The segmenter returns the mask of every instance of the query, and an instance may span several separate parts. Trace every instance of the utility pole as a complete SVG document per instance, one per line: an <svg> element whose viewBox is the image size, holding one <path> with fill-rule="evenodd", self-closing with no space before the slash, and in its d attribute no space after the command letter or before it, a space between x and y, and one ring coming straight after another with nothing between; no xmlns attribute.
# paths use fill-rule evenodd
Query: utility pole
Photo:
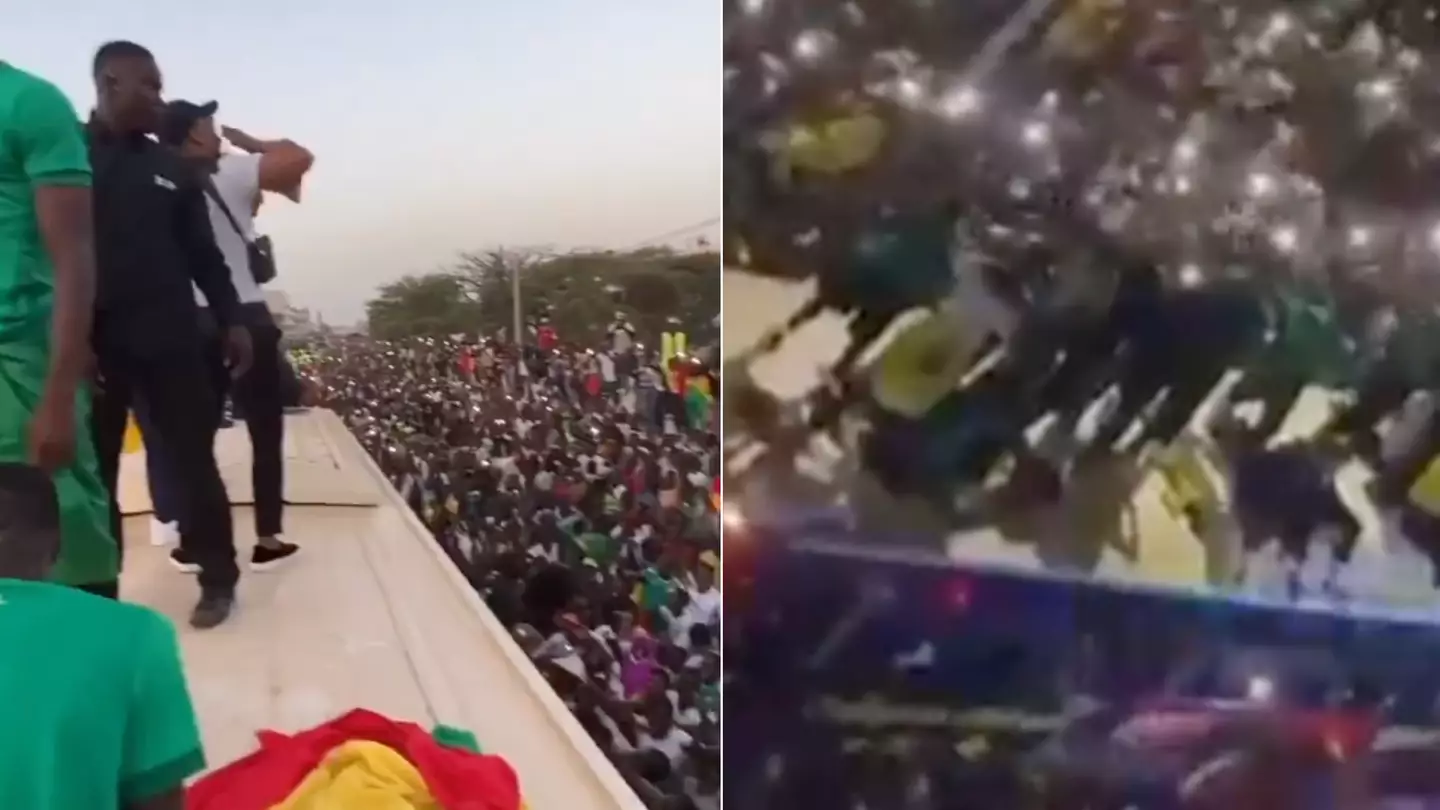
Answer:
<svg viewBox="0 0 1440 810"><path fill-rule="evenodd" d="M510 266L512 289L513 317L513 339L516 347L517 377L525 377L527 373L524 358L523 343L524 339L520 277L520 261L512 259Z"/></svg>

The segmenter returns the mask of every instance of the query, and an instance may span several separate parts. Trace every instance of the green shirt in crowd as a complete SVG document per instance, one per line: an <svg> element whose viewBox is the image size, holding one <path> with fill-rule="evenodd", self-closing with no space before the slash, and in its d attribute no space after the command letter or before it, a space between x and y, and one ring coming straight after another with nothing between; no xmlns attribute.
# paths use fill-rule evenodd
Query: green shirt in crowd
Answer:
<svg viewBox="0 0 1440 810"><path fill-rule="evenodd" d="M1273 303L1272 312L1275 337L1266 354L1275 371L1330 388L1348 388L1354 384L1357 373L1357 361L1354 345L1339 323L1333 303L1320 291L1296 286L1278 293Z"/></svg>

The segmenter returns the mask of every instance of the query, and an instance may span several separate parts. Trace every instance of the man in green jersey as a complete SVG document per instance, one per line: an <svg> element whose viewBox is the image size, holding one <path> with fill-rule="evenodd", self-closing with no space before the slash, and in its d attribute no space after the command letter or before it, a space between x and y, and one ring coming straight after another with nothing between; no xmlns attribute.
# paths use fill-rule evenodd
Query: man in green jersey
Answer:
<svg viewBox="0 0 1440 810"><path fill-rule="evenodd" d="M61 547L61 509L55 486L47 473L26 464L0 462L0 648L8 652L0 661L0 695L5 695L0 738L0 808L32 810L183 810L185 780L205 769L204 755L173 628L168 620L147 608L102 598L47 581Z"/></svg>
<svg viewBox="0 0 1440 810"><path fill-rule="evenodd" d="M0 462L29 462L52 474L59 495L63 529L63 548L53 574L58 581L114 597L118 589L118 558L108 503L89 429L89 397L84 380L87 373L95 278L88 151L74 109L57 87L0 61Z"/></svg>

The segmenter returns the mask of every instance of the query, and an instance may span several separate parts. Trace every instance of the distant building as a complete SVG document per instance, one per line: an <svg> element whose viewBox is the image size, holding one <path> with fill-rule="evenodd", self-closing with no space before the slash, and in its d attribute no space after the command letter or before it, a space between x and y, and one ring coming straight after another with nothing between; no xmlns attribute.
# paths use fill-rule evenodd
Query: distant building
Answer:
<svg viewBox="0 0 1440 810"><path fill-rule="evenodd" d="M265 301L278 325L286 335L295 338L310 337L322 329L325 325L315 319L309 309L293 306L284 292L279 290L266 290L264 293Z"/></svg>

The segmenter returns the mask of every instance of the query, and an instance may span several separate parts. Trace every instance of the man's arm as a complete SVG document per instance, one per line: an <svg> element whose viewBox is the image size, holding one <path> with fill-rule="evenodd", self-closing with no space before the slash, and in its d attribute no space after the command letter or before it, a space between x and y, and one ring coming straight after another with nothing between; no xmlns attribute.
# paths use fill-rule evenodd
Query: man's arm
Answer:
<svg viewBox="0 0 1440 810"><path fill-rule="evenodd" d="M53 267L54 296L50 363L42 401L70 406L89 368L89 342L95 294L95 275L90 162L74 109L58 88L39 82L17 100L17 118L25 123L19 135L24 169L32 185L39 228Z"/></svg>
<svg viewBox="0 0 1440 810"><path fill-rule="evenodd" d="M222 253L217 245L211 223L206 193L199 182L181 184L177 235L185 251L192 279L205 298L214 317L222 330L236 323L239 300L233 284L231 272Z"/></svg>
<svg viewBox="0 0 1440 810"><path fill-rule="evenodd" d="M183 806L185 780L205 770L206 764L196 718L184 675L175 632L167 620L157 614L146 613L146 622L133 647L136 659L122 755L121 796L123 810L177 810Z"/></svg>
<svg viewBox="0 0 1440 810"><path fill-rule="evenodd" d="M270 141L261 140L237 129L226 127L221 130L226 140L242 151L260 156L259 173L260 190L280 193L298 202L301 183L314 163L314 155L308 150L292 141L283 139Z"/></svg>

